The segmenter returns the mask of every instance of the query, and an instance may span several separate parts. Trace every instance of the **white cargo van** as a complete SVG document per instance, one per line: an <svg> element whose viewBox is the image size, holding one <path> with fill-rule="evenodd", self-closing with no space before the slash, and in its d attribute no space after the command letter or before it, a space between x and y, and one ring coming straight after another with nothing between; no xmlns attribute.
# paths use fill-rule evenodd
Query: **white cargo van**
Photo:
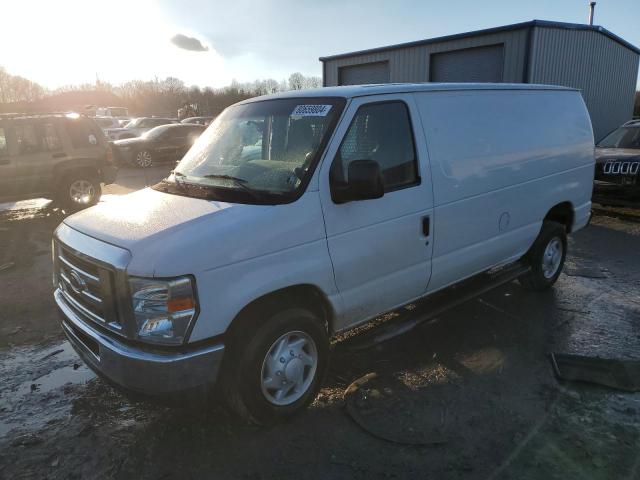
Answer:
<svg viewBox="0 0 640 480"><path fill-rule="evenodd" d="M152 187L68 217L54 233L55 298L63 315L62 326L75 348L90 366L111 381L127 389L153 394L168 394L221 382L228 401L243 416L261 424L287 415L309 404L320 386L327 363L328 337L489 269L519 261L531 266L520 282L529 290L551 288L561 272L567 248L566 236L589 223L594 166L594 145L590 120L579 91L564 88L516 84L393 84L298 91L247 100L226 109L197 141L169 178Z"/></svg>

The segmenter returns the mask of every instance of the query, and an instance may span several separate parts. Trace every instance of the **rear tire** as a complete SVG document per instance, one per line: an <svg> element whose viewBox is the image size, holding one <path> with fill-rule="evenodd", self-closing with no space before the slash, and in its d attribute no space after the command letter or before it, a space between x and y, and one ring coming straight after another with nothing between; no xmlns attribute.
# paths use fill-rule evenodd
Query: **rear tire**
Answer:
<svg viewBox="0 0 640 480"><path fill-rule="evenodd" d="M325 374L328 360L328 336L321 319L314 313L305 308L293 307L270 314L265 311L264 319L253 328L249 327L232 339L227 351L221 378L222 390L228 405L246 422L261 425L269 425L285 419L308 406L315 398Z"/></svg>
<svg viewBox="0 0 640 480"><path fill-rule="evenodd" d="M565 261L567 248L567 236L565 226L557 222L544 220L543 224L540 232L534 243L523 259L531 267L531 271L518 279L523 288L533 291L542 291L551 288L558 278L562 270Z"/></svg>
<svg viewBox="0 0 640 480"><path fill-rule="evenodd" d="M153 158L150 151L146 150L142 150L137 153L136 154L133 160L134 165L139 168L150 168L153 164Z"/></svg>
<svg viewBox="0 0 640 480"><path fill-rule="evenodd" d="M72 173L63 178L58 188L58 192L56 198L57 202L64 208L73 211L80 210L95 205L99 200L101 196L101 185L95 172L80 172Z"/></svg>

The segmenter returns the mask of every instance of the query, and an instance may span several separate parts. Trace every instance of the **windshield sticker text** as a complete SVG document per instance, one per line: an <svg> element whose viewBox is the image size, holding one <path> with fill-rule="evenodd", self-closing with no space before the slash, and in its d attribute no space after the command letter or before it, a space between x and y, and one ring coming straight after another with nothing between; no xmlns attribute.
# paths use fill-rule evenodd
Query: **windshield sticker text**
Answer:
<svg viewBox="0 0 640 480"><path fill-rule="evenodd" d="M318 116L323 117L327 115L331 108L331 105L310 104L308 105L297 105L290 116Z"/></svg>

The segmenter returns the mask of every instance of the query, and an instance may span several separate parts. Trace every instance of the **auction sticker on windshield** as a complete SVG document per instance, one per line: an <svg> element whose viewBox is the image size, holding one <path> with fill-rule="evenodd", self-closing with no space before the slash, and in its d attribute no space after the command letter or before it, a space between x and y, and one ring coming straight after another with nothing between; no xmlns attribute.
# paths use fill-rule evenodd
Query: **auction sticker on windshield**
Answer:
<svg viewBox="0 0 640 480"><path fill-rule="evenodd" d="M290 116L319 116L323 117L327 115L330 110L332 105L312 104L307 105L297 105Z"/></svg>

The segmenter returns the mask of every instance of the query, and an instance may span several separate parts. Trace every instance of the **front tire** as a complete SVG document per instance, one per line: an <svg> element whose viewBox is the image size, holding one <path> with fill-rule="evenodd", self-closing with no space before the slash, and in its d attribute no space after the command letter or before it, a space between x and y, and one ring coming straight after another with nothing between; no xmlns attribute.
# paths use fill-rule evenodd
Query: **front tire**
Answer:
<svg viewBox="0 0 640 480"><path fill-rule="evenodd" d="M565 226L555 221L544 221L540 232L529 252L525 255L524 260L529 264L531 268L530 272L519 278L519 282L525 289L533 291L542 291L551 288L558 278L562 270L565 261L567 249L567 236Z"/></svg>
<svg viewBox="0 0 640 480"><path fill-rule="evenodd" d="M134 163L136 167L143 168L150 168L153 164L153 158L150 151L146 150L142 150L137 153L134 159Z"/></svg>
<svg viewBox="0 0 640 480"><path fill-rule="evenodd" d="M321 385L328 362L328 336L321 319L314 313L304 308L297 307L286 309L266 316L255 328L249 328L230 343L222 376L223 393L230 407L247 422L262 425L268 425L287 418L306 407L313 401Z"/></svg>
<svg viewBox="0 0 640 480"><path fill-rule="evenodd" d="M68 210L77 211L95 205L99 200L101 196L101 185L96 175L92 173L79 172L81 173L73 173L64 178L59 186L57 197L58 203Z"/></svg>

